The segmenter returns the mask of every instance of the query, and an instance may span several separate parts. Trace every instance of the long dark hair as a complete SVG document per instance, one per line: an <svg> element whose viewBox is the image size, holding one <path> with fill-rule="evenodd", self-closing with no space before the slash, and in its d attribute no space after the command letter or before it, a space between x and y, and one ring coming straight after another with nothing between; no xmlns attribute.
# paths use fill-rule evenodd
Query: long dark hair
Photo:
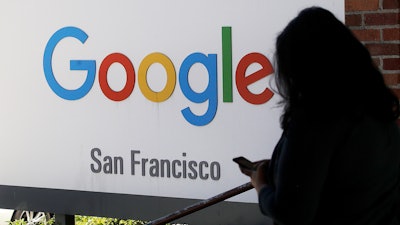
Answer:
<svg viewBox="0 0 400 225"><path fill-rule="evenodd" d="M290 121L294 112L298 110L312 114L318 118L340 114L363 115L367 114L377 119L387 121L397 119L400 113L399 100L385 85L382 75L374 65L368 50L357 40L349 29L330 12L320 7L312 7L303 10L296 18L292 20L278 37L276 44L276 79L278 91L283 98L284 110L281 120L281 126L285 129Z"/></svg>

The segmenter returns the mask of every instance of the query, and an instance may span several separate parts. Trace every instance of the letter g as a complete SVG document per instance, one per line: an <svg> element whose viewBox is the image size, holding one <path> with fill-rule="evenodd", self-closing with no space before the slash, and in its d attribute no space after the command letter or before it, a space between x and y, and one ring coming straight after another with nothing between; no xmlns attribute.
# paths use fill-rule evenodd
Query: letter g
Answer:
<svg viewBox="0 0 400 225"><path fill-rule="evenodd" d="M89 36L82 30L78 28L74 27L65 27L60 29L53 34L49 40L47 44L44 52L43 63L44 73L47 81L51 89L60 97L64 99L71 100L76 100L81 98L85 96L90 90L93 85L95 77L96 68L96 64L95 60L70 60L70 70L87 70L87 76L85 81L82 86L74 90L66 89L59 84L55 78L52 67L52 58L56 45L64 38L69 37L73 37L79 40L83 45Z"/></svg>

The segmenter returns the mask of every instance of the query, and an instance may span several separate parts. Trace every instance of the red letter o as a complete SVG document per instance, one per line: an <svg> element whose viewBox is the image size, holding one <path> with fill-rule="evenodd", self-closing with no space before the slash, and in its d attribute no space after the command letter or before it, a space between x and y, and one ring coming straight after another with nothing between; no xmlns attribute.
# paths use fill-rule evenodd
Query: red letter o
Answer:
<svg viewBox="0 0 400 225"><path fill-rule="evenodd" d="M111 100L116 101L120 101L124 100L129 97L132 92L134 88L135 80L135 73L133 65L129 59L124 55L120 53L113 53L104 58L100 66L99 73L99 81L100 87L105 96ZM119 91L114 91L109 85L107 79L108 70L113 63L120 63L124 68L126 72L126 83L123 89Z"/></svg>

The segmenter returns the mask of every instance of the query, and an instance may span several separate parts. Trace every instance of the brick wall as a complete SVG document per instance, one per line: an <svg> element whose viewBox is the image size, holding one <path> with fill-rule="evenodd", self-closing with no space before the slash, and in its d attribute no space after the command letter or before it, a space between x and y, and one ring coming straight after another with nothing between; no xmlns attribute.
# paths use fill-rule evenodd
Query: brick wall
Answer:
<svg viewBox="0 0 400 225"><path fill-rule="evenodd" d="M400 15L399 17L400 0L345 0L345 19L346 23L358 38L369 50L376 64L380 69L383 74L386 83L400 99ZM398 120L399 124L400 126L400 120Z"/></svg>

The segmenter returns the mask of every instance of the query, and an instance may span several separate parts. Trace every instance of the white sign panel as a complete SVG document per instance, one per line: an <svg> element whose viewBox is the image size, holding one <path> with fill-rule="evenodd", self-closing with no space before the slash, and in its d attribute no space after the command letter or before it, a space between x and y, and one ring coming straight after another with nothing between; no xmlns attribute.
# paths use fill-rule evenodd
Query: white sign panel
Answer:
<svg viewBox="0 0 400 225"><path fill-rule="evenodd" d="M279 126L280 107L276 107L280 97L273 91L273 59L275 37L302 8L313 5L319 5L332 10L339 18L344 19L343 1L299 0L257 0L251 1L229 0L204 0L200 1L182 0L123 0L119 1L91 0L80 1L76 0L61 1L47 0L25 1L16 0L0 2L0 101L2 106L0 112L0 145L1 149L0 180L2 185L179 198L205 199L246 182L248 178L242 175L232 158L243 155L252 160L269 158L275 144L281 133ZM248 192L230 200L241 202L257 202L255 192Z"/></svg>

